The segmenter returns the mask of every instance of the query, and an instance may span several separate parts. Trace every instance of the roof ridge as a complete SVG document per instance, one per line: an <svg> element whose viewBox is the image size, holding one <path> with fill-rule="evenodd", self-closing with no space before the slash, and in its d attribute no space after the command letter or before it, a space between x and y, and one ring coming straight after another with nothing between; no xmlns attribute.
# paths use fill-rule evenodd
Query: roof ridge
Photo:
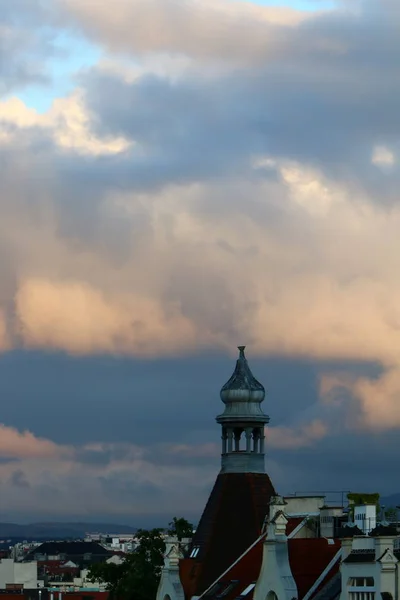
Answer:
<svg viewBox="0 0 400 600"><path fill-rule="evenodd" d="M287 539L291 539L295 537L293 536L296 535L302 528L306 523L308 519L308 517L305 517L292 531L292 532L287 535Z"/></svg>

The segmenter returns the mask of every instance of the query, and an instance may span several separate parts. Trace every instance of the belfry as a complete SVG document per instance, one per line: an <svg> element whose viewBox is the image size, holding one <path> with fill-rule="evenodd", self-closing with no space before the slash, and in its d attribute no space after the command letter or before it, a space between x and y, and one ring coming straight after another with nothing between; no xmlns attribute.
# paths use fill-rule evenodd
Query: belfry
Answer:
<svg viewBox="0 0 400 600"><path fill-rule="evenodd" d="M239 355L233 375L221 389L220 396L225 405L225 411L215 419L222 427L222 456L221 473L264 473L265 469L264 460L265 437L264 428L269 421L269 417L262 412L261 405L265 396L264 387L254 377L249 367L244 353L245 347L239 346Z"/></svg>
<svg viewBox="0 0 400 600"><path fill-rule="evenodd" d="M221 390L220 396L226 410L216 418L222 429L222 443L221 468L189 548L190 569L185 578L190 591L189 596L197 596L206 590L211 583L249 547L260 534L265 517L268 513L271 497L276 495L269 477L265 471L265 425L269 422L269 418L262 410L261 405L265 396L265 388L252 374L245 355L245 346L239 346L239 354L233 374Z"/></svg>

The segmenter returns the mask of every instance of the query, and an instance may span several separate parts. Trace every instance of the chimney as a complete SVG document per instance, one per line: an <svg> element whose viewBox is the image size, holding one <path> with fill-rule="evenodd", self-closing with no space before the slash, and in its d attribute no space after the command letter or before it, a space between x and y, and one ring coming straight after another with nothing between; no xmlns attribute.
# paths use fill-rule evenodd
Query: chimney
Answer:
<svg viewBox="0 0 400 600"><path fill-rule="evenodd" d="M342 541L341 545L342 549L342 561L347 558L351 551L352 551L353 539L351 538L343 538Z"/></svg>

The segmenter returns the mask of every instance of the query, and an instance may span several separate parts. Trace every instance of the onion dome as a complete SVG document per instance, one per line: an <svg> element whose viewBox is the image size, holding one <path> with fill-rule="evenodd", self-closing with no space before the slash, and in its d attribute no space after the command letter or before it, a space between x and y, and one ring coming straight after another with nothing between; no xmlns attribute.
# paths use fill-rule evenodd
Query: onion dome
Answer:
<svg viewBox="0 0 400 600"><path fill-rule="evenodd" d="M222 388L220 394L221 400L226 404L233 402L255 402L260 403L264 400L265 394L265 390L262 384L253 376L244 353L246 346L238 346L239 355L234 372L226 384Z"/></svg>

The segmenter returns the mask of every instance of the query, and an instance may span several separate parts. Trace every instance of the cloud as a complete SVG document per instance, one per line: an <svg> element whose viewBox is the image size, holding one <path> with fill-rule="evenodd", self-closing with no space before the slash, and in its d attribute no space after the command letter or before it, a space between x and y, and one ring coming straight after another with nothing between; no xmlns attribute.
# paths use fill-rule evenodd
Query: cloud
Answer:
<svg viewBox="0 0 400 600"><path fill-rule="evenodd" d="M400 280L398 268L400 213L399 201L398 114L400 46L393 3L364 2L358 12L334 10L316 14L280 11L238 3L162 2L97 3L64 1L59 29L77 26L115 54L77 77L75 90L41 115L15 96L0 103L0 348L63 352L82 358L103 354L151 359L176 358L161 386L150 369L145 382L137 377L110 421L125 432L119 444L106 444L109 397L119 393L97 374L93 375L97 425L103 420L102 439L83 442L84 427L92 428L92 417L80 425L80 443L57 443L12 429L4 429L3 456L12 460L0 465L4 507L15 502L19 511L38 505L44 510L83 514L92 502L97 514L114 511L125 514L193 506L200 509L215 473L219 450L210 432L189 424L196 408L189 401L205 402L190 380L176 375L187 355L209 351L233 354L238 343L248 344L250 357L278 356L314 361L321 376L320 403L304 418L294 396L279 426L268 431L277 474L285 481L280 461L284 455L312 452L337 440L339 413L343 432L389 431L399 426ZM45 59L17 77L25 47L12 58L13 43L5 49L11 60L6 93L46 73ZM177 409L186 426L155 426L145 404L164 415ZM65 414L77 390L65 377L57 408ZM351 375L354 361L379 364L381 371L377 376ZM132 405L135 409L136 435L145 439L128 438L127 425L117 420ZM325 362L347 363L345 379ZM157 436L159 447L147 449ZM55 24L46 12L43 22ZM205 381L203 394L212 394Z"/></svg>
<svg viewBox="0 0 400 600"><path fill-rule="evenodd" d="M373 151L372 159L372 163L377 166L384 167L391 167L395 164L396 160L395 156L392 151L387 148L383 146L376 146Z"/></svg>
<svg viewBox="0 0 400 600"><path fill-rule="evenodd" d="M0 454L2 458L47 458L45 457L56 458L63 453L63 449L49 440L38 438L32 433L28 431L20 432L13 428L0 424Z"/></svg>
<svg viewBox="0 0 400 600"><path fill-rule="evenodd" d="M0 308L0 351L4 351L10 348L10 344L7 331L7 322L6 317L3 311Z"/></svg>
<svg viewBox="0 0 400 600"><path fill-rule="evenodd" d="M129 351L135 347L141 355L150 356L159 352L178 350L188 344L194 345L194 332L192 324L170 306L168 316L162 306L149 297L131 295L126 298L122 297L107 299L99 292L83 282L54 282L43 280L27 280L19 289L16 300L16 309L21 325L21 337L27 347L62 348L73 354L79 354Z"/></svg>
<svg viewBox="0 0 400 600"><path fill-rule="evenodd" d="M159 502L163 503L165 512L182 511L187 514L186 505L189 498L206 484L211 484L213 473L209 466L195 466L199 479L193 481L193 464L186 466L164 465L161 469L157 464L157 454L151 455L148 450L129 444L90 444L79 447L57 445L49 440L37 438L29 432L19 432L13 428L2 425L0 429L1 439L0 454L4 457L14 457L14 462L0 462L0 483L2 490L0 505L1 511L8 510L11 505L15 514L28 513L34 506L38 513L59 517L67 512L76 516L97 515L121 515L131 520L144 514L152 515L159 510ZM201 501L193 506L193 511L200 510L203 495Z"/></svg>
<svg viewBox="0 0 400 600"><path fill-rule="evenodd" d="M208 444L197 445L181 444L173 445L167 448L167 452L173 455L175 455L192 458L211 458L218 457L221 450L219 445L214 443L206 443Z"/></svg>
<svg viewBox="0 0 400 600"><path fill-rule="evenodd" d="M55 33L51 26L46 28L40 26L45 22L50 26L51 12L46 1L36 0L16 0L11 3L5 3L1 10L0 22L0 96L11 92L16 89L20 90L32 83L44 85L48 83L49 79L45 66L46 60L57 52L54 42Z"/></svg>
<svg viewBox="0 0 400 600"><path fill-rule="evenodd" d="M381 431L400 428L400 409L399 405L400 391L400 372L397 366L387 370L380 378L357 377L351 374L335 373L323 376L321 380L321 395L326 403L345 403L349 401L349 397L357 399L359 410L348 415L347 422L347 428L369 428L374 430Z"/></svg>
<svg viewBox="0 0 400 600"><path fill-rule="evenodd" d="M66 19L82 27L85 34L106 45L108 50L119 52L129 52L137 54L154 53L184 54L196 59L220 59L237 62L260 59L272 51L283 42L287 28L291 28L307 18L307 13L293 10L285 7L262 7L242 2L232 3L226 0L207 2L196 0L118 0L114 11L106 4L100 4L94 0L89 0L83 4L76 0L63 0L60 4Z"/></svg>
<svg viewBox="0 0 400 600"><path fill-rule="evenodd" d="M283 427L273 427L268 429L267 434L267 442L272 448L287 449L295 449L307 446L311 446L326 436L328 432L325 424L318 420L313 421L297 428Z"/></svg>
<svg viewBox="0 0 400 600"><path fill-rule="evenodd" d="M68 97L55 100L47 113L42 114L33 109L26 106L18 97L14 96L0 103L0 121L3 130L0 139L3 143L15 141L23 130L31 131L39 127L48 133L49 137L58 148L73 150L80 154L99 155L116 154L125 150L129 147L129 142L121 137L97 139L89 129L89 117L82 99L82 94L77 90Z"/></svg>

